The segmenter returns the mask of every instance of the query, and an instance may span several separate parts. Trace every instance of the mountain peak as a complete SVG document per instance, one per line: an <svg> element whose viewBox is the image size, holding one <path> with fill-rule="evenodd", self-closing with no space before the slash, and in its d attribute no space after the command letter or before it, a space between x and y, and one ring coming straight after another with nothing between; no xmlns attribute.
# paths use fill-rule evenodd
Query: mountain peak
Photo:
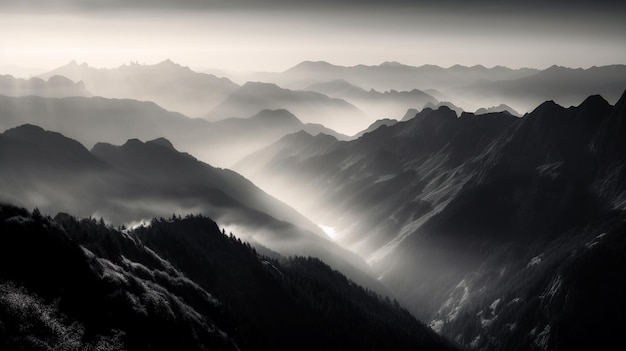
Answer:
<svg viewBox="0 0 626 351"><path fill-rule="evenodd" d="M325 61L304 61L300 63L285 71L286 72L314 70L317 69L325 69L339 67Z"/></svg>
<svg viewBox="0 0 626 351"><path fill-rule="evenodd" d="M163 68L175 70L180 70L184 71L191 70L189 67L181 65L181 64L175 62L170 59L167 59L153 66L159 68Z"/></svg>
<svg viewBox="0 0 626 351"><path fill-rule="evenodd" d="M144 145L144 143L138 139L136 138L131 138L133 139L128 139L126 143L123 144L123 147L134 147Z"/></svg>
<svg viewBox="0 0 626 351"><path fill-rule="evenodd" d="M298 66L333 66L332 64L326 61L321 60L319 61L304 61L297 65Z"/></svg>
<svg viewBox="0 0 626 351"><path fill-rule="evenodd" d="M378 66L381 67L405 67L407 66L399 62L395 61L385 61Z"/></svg>
<svg viewBox="0 0 626 351"><path fill-rule="evenodd" d="M146 142L146 144L150 144L162 146L172 150L176 150L172 143L167 139L163 137L162 137Z"/></svg>
<svg viewBox="0 0 626 351"><path fill-rule="evenodd" d="M163 61L158 63L157 65L168 66L180 66L180 65L174 62L170 59L169 58Z"/></svg>
<svg viewBox="0 0 626 351"><path fill-rule="evenodd" d="M14 135L31 135L41 133L45 133L44 129L36 125L30 124L25 124L6 130L5 133L6 133Z"/></svg>
<svg viewBox="0 0 626 351"><path fill-rule="evenodd" d="M81 64L79 64L76 60L72 60L64 67L69 67L76 68L80 67L84 68L89 67L87 63L85 62L84 62Z"/></svg>
<svg viewBox="0 0 626 351"><path fill-rule="evenodd" d="M52 131L46 130L38 126L30 124L26 124L6 130L4 133L0 133L0 135L9 139L18 140L25 143L39 148L38 157L42 156L42 151L46 155L52 155L60 157L59 162L71 162L71 160L88 158L89 152L82 144L75 140L67 137L60 133ZM51 161L51 159L47 159L46 162Z"/></svg>
<svg viewBox="0 0 626 351"><path fill-rule="evenodd" d="M60 75L54 75L48 79L48 82L56 86L72 86L76 84L78 84L68 78L64 76ZM81 82L83 85L85 84Z"/></svg>
<svg viewBox="0 0 626 351"><path fill-rule="evenodd" d="M549 100L547 101L546 101L541 104L530 113L536 114L539 113L548 113L553 112L564 109L561 105L557 104L554 100Z"/></svg>
<svg viewBox="0 0 626 351"><path fill-rule="evenodd" d="M578 107L581 107L585 109L586 109L598 107L604 108L603 107L611 106L610 105L601 95L597 94L596 95L592 95L586 98Z"/></svg>

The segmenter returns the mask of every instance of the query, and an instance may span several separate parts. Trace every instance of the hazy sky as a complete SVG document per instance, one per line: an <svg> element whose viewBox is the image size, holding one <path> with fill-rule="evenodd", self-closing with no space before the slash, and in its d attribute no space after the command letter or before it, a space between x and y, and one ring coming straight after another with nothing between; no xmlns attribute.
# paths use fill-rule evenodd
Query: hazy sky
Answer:
<svg viewBox="0 0 626 351"><path fill-rule="evenodd" d="M377 64L386 61L397 61L411 65L434 64L448 67L455 64L543 68L555 64L573 67L626 63L626 22L623 15L626 7L622 2L602 1L550 1L527 1L395 0L379 1L228 0L208 1L194 0L0 0L0 66L12 65L50 69L74 60L98 67L112 67L133 61L156 63L168 58L194 68L220 68L228 70L282 71L304 60L323 60L342 65Z"/></svg>

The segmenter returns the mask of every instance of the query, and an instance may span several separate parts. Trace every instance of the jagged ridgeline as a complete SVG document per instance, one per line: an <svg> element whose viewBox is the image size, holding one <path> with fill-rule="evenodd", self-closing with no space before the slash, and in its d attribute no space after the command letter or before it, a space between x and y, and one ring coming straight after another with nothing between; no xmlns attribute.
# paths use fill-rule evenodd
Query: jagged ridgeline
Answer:
<svg viewBox="0 0 626 351"><path fill-rule="evenodd" d="M174 217L167 219L153 219L149 225L131 229L111 227L96 219L79 219L67 214L58 214L53 218L43 215L36 209L32 212L3 203L0 207L0 350L339 350L451 350L451 346L394 302L362 288L317 259L300 257L285 258L260 256L252 247L220 229L211 219L201 216Z"/></svg>
<svg viewBox="0 0 626 351"><path fill-rule="evenodd" d="M292 134L241 161L236 168L269 192L290 203L309 218L328 227L339 243L367 257L378 277L412 313L438 331L467 348L485 350L552 350L625 348L619 329L625 329L623 293L626 283L626 265L624 261L626 193L625 169L626 159L626 93L614 106L598 95L588 97L577 106L565 108L549 100L521 118L505 112L457 115L449 108L425 109L405 121L381 126L353 141L339 141L327 135Z"/></svg>

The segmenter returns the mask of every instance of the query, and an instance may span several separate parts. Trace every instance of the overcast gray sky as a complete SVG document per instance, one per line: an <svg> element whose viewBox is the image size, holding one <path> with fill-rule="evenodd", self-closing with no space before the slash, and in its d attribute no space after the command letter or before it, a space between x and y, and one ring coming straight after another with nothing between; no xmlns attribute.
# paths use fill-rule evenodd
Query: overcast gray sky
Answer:
<svg viewBox="0 0 626 351"><path fill-rule="evenodd" d="M543 68L555 64L573 67L626 63L626 40L625 5L617 1L550 1L540 1L438 0L337 1L231 0L205 1L197 0L0 0L0 64L52 68L62 65L74 59L98 67L115 67L132 60L153 64L168 58L194 68L222 68L228 70L254 70L277 71L286 69L304 60L323 60L342 65L377 64L386 61L397 61L411 65L434 64L448 67L455 64Z"/></svg>

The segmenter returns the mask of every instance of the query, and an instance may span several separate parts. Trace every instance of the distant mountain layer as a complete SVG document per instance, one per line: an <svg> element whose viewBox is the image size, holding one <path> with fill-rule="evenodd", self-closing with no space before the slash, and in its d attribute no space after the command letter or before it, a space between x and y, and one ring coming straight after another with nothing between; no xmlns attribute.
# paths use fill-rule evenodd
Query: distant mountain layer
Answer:
<svg viewBox="0 0 626 351"><path fill-rule="evenodd" d="M416 108L420 109L427 104L434 104L439 101L432 96L422 91L415 89L408 91L400 91L392 90L383 92L379 92L373 89L367 91L357 87L344 80L334 80L334 81L318 83L308 86L303 90L319 92L334 98L341 98L353 104L363 111L372 118L378 118L387 117L400 118L408 108Z"/></svg>
<svg viewBox="0 0 626 351"><path fill-rule="evenodd" d="M491 81L516 79L531 75L539 71L534 69L522 69L516 70L500 66L489 68L480 65L468 67L458 65L447 68L431 65L425 65L417 67L402 64L395 62L387 62L374 66L360 65L348 67L335 65L322 61L315 62L305 61L279 74L259 75L257 79L274 82L292 88L302 88L313 84L341 79L368 90L373 89L380 91L394 90L407 91L415 89L441 89L473 83L482 79Z"/></svg>
<svg viewBox="0 0 626 351"><path fill-rule="evenodd" d="M545 100L553 100L565 106L575 105L591 94L601 94L611 103L615 103L626 87L626 65L612 65L582 69L577 69L553 66L544 70L532 69L512 69L500 66L489 68L479 66L468 67L457 65L447 68L431 65L415 67L393 62L388 62L373 66L360 65L349 67L335 65L325 62L315 62L305 61L281 73L256 75L249 78L274 83L293 89L311 88L321 91L348 94L358 93L359 89L383 91L410 91L417 89L430 94L438 100L448 100L468 111L505 104L523 114L530 111ZM407 107L420 109L424 104ZM390 114L373 118L394 117Z"/></svg>
<svg viewBox="0 0 626 351"><path fill-rule="evenodd" d="M499 104L501 105L484 108L484 107L477 110L476 110L475 114L483 114L499 112L507 112L515 116L522 116L518 112L513 109L505 104Z"/></svg>
<svg viewBox="0 0 626 351"><path fill-rule="evenodd" d="M90 67L86 64L77 64L75 61L39 76L44 79L58 75L66 77L74 81L80 81L84 82L86 89L95 95L111 98L125 98L146 101L152 101L169 110L180 112L189 116L198 117L204 114L218 104L239 87L228 79L202 73L195 72L188 68L167 60L158 64L150 65L131 64L112 69L99 69Z"/></svg>
<svg viewBox="0 0 626 351"><path fill-rule="evenodd" d="M257 112L253 117L232 119L211 123L202 119L192 119L178 113L166 111L153 103L130 100L107 99L98 97L90 98L79 98L49 99L37 97L28 97L14 98L0 96L0 129L6 129L29 123L62 133L79 141L90 148L99 141L120 144L131 138L148 140L164 137L170 140L179 148L215 165L226 167L230 166L246 155L279 139L284 135L302 130L315 134L322 132L343 139L348 137L337 133L320 125L305 124L288 111L282 110Z"/></svg>
<svg viewBox="0 0 626 351"><path fill-rule="evenodd" d="M431 326L468 347L489 349L572 348L576 345L623 345L623 340L607 330L625 325L618 315L612 313L611 301L622 300L617 294L626 281L623 269L606 269L622 262L623 220L626 209L626 151L621 140L626 133L626 97L624 93L614 107L600 96L591 96L576 107L564 108L551 101L544 103L521 119L505 112L476 115L465 113L458 117L448 108L426 109L406 121L390 126L382 126L354 141L342 142L323 136L316 137L302 133L291 135L241 161L235 168L318 223L333 229L335 240L368 258L382 280L417 315L430 322ZM589 306L585 299L596 294L607 294ZM592 279L598 288L581 288ZM604 280L593 280L595 272Z"/></svg>
<svg viewBox="0 0 626 351"><path fill-rule="evenodd" d="M466 85L460 85L445 91L447 95L453 96L457 99L481 106L490 106L504 103L521 112L529 111L539 104L547 100L552 100L566 107L576 105L590 95L599 94L612 103L617 102L626 87L626 65L613 65L609 66L593 67L587 69L577 69L555 66L525 77L495 81L479 81Z"/></svg>
<svg viewBox="0 0 626 351"><path fill-rule="evenodd" d="M350 135L362 130L370 123L370 119L361 111L351 104L341 99L335 99L319 93L307 91L294 91L281 88L274 84L254 82L249 82L231 95L214 109L207 114L206 118L210 120L218 120L233 117L249 116L265 109L286 109L294 113L306 123L321 124L338 132Z"/></svg>
<svg viewBox="0 0 626 351"><path fill-rule="evenodd" d="M221 230L214 221L202 216L172 217L168 219L156 219L148 225L132 229L115 229L93 219L80 219L61 213L53 218L45 217L37 210L31 212L5 204L0 204L0 346L3 350L24 349L49 350L67 349L86 350L295 350L392 348L396 350L453 350L449 344L398 306L358 286L317 259L300 257L287 259L262 257L253 248Z"/></svg>
<svg viewBox="0 0 626 351"><path fill-rule="evenodd" d="M15 97L22 96L30 96L57 97L80 96L88 96L92 95L86 89L84 83L80 82L76 83L62 76L52 76L47 80L43 80L38 78L22 79L7 75L0 75L0 95L11 96Z"/></svg>

